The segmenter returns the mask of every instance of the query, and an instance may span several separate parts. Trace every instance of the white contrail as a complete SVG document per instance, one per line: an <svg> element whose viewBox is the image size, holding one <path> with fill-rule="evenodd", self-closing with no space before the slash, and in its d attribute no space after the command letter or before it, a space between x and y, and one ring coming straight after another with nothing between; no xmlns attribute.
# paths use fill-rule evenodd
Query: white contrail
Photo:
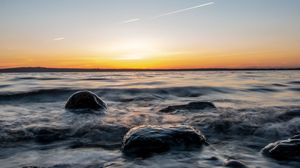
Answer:
<svg viewBox="0 0 300 168"><path fill-rule="evenodd" d="M63 37L58 37L53 39L55 41L60 41L66 39Z"/></svg>
<svg viewBox="0 0 300 168"><path fill-rule="evenodd" d="M187 8L177 10L161 14L157 16L150 18L153 19L158 19L158 18L171 15L184 12L195 9L202 7L203 7L215 4L215 2L209 2L204 4L203 4ZM141 21L143 20L139 18L134 18L132 19L131 19L120 22L120 24L125 24Z"/></svg>
<svg viewBox="0 0 300 168"><path fill-rule="evenodd" d="M162 17L175 14L180 13L191 10L206 6L212 5L216 3L212 2L209 2L204 4L203 4L187 8L177 10L165 13L162 14L152 18L152 19L156 19Z"/></svg>
<svg viewBox="0 0 300 168"><path fill-rule="evenodd" d="M139 21L141 20L139 18L136 18L127 20L121 22L121 24L125 24Z"/></svg>

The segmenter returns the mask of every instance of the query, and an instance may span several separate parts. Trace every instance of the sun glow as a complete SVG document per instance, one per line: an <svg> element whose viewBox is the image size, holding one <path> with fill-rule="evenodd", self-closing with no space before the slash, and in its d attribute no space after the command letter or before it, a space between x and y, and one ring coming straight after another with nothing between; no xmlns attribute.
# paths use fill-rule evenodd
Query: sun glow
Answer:
<svg viewBox="0 0 300 168"><path fill-rule="evenodd" d="M149 40L127 40L129 41L124 41L116 43L113 44L110 48L108 52L114 56L112 57L116 60L140 60L150 58L158 54L159 52L157 45L154 45L155 43Z"/></svg>

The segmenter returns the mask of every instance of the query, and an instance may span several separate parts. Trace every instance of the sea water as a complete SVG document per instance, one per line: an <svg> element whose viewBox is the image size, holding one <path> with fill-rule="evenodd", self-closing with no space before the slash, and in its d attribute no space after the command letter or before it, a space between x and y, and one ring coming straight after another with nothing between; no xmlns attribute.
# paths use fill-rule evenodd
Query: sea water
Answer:
<svg viewBox="0 0 300 168"><path fill-rule="evenodd" d="M24 167L29 166L58 168L73 167L179 167L223 167L223 161L213 158L233 159L241 161L250 167L296 167L300 165L300 160L288 161L277 161L266 157L261 154L261 149L268 144L300 133L300 71L156 71L152 72L120 72L44 73L0 73L0 168ZM130 128L141 125L182 125L190 125L202 131L211 145L200 150L171 151L146 158L129 158L124 156L120 150L123 137ZM78 90L88 90L94 92L107 103L109 109L104 113L76 113L63 109L69 96ZM158 112L163 108L174 105L180 105L195 101L206 101L214 103L217 108L191 111L187 110L181 110L170 113ZM294 115L287 115L292 111Z"/></svg>

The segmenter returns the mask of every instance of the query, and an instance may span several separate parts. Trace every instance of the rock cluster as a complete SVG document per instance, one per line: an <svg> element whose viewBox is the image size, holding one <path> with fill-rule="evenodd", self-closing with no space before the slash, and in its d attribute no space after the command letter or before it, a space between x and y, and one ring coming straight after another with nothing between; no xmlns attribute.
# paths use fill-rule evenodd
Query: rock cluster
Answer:
<svg viewBox="0 0 300 168"><path fill-rule="evenodd" d="M200 131L195 129L192 127L183 125L175 126L164 126L142 125L130 129L123 138L122 147L122 152L127 156L133 156L144 157L149 156L155 153L160 153L175 149L180 150L184 149L185 150L189 149L200 148L203 144L207 144L205 137ZM300 158L300 134L286 140L282 140L269 144L262 149L262 153L266 156L279 160L288 160L298 158ZM78 109L103 110L107 109L105 102L94 93L87 91L80 91L73 94L68 100L65 106L66 109L74 110ZM187 104L179 105L169 106L160 110L160 112L164 112L166 113L183 110L188 110L188 111L205 109L210 108L216 108L214 104L210 102L203 102L191 102ZM44 142L50 140L55 137L60 138L60 136L54 131L44 130L40 130L37 137L39 141ZM223 165L227 167L246 167L243 163L235 160L228 160ZM299 111L293 111L280 116L278 117L281 119L289 119L292 117L299 115Z"/></svg>
<svg viewBox="0 0 300 168"><path fill-rule="evenodd" d="M163 126L143 125L141 126L135 127L129 130L123 139L122 148L123 153L128 156L140 156L138 157L148 156L154 153L158 153L165 152L172 149L189 149L198 148L207 143L204 135L200 131L195 129L192 127L183 125L175 126ZM73 110L83 109L96 110L106 110L107 108L105 102L94 93L87 91L79 91L70 96L65 106L66 109ZM170 106L166 108L161 110L161 112L171 112L177 110L193 110L209 108L216 108L213 104L209 102L192 102L185 105Z"/></svg>

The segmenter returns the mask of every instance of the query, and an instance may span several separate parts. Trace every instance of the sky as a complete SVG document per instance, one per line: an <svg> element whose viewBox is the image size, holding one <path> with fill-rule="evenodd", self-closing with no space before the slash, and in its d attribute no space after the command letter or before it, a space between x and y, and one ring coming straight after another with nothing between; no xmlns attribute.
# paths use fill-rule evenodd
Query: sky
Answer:
<svg viewBox="0 0 300 168"><path fill-rule="evenodd" d="M149 0L5 0L0 0L0 68L19 67L38 67L85 68L218 68L300 67L300 0L294 0Z"/></svg>

